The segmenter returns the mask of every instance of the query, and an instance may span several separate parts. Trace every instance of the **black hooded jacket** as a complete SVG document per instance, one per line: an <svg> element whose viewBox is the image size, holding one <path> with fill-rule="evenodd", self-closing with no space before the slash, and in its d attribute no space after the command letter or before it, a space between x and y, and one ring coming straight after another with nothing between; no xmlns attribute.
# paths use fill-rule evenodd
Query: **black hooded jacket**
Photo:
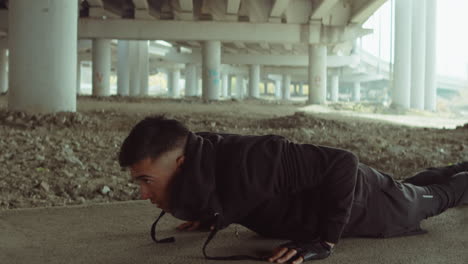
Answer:
<svg viewBox="0 0 468 264"><path fill-rule="evenodd" d="M228 134L204 133L189 133L185 150L185 161L180 172L172 181L171 213L177 218L188 221L207 219L215 214L221 216L223 228L232 223L239 223L265 236L296 240L310 240L319 238L328 242L337 243L348 221L355 196L358 200L366 195L366 184L364 178L358 176L358 160L354 154L344 150L328 147L294 143L280 136L273 135L259 136L244 136ZM359 193L355 194L355 189L359 189Z"/></svg>

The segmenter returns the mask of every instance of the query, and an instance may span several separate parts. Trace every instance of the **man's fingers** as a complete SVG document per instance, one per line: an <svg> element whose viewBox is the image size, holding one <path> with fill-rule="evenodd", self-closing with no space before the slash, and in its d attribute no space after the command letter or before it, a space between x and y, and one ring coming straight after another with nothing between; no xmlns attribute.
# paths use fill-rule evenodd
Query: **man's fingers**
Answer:
<svg viewBox="0 0 468 264"><path fill-rule="evenodd" d="M183 230L192 224L190 223L192 222L187 222L180 224L177 228L177 230Z"/></svg>
<svg viewBox="0 0 468 264"><path fill-rule="evenodd" d="M297 254L297 251L293 249L290 249L285 255L277 260L277 263L283 263L288 261Z"/></svg>
<svg viewBox="0 0 468 264"><path fill-rule="evenodd" d="M288 248L277 248L273 251L273 255L269 258L268 259L269 262L274 262L285 254L288 250Z"/></svg>
<svg viewBox="0 0 468 264"><path fill-rule="evenodd" d="M292 264L301 264L303 261L304 260L302 256L300 257L299 258L292 262Z"/></svg>
<svg viewBox="0 0 468 264"><path fill-rule="evenodd" d="M199 225L200 227L200 222L192 222L192 225L189 227L188 227L187 231L192 231L198 229Z"/></svg>

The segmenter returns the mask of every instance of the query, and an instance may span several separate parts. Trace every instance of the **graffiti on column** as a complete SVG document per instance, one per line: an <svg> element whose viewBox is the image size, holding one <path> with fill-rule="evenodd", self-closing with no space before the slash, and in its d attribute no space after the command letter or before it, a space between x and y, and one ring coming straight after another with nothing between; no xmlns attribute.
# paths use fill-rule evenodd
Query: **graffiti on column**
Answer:
<svg viewBox="0 0 468 264"><path fill-rule="evenodd" d="M215 85L218 85L220 81L219 78L219 72L217 70L211 69L210 69L208 73L209 73L209 78L212 79L212 83Z"/></svg>

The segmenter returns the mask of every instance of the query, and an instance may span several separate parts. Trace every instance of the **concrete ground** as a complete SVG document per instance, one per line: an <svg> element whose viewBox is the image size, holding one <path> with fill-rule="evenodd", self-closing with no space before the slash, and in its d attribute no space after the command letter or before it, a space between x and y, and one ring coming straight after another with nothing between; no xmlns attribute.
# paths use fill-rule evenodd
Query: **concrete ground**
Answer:
<svg viewBox="0 0 468 264"><path fill-rule="evenodd" d="M201 248L207 236L205 232L179 232L173 229L181 222L169 215L165 216L159 224L157 232L159 238L175 235L177 243L169 244L154 244L149 235L149 229L153 220L159 212L149 202L132 201L98 205L10 210L0 211L0 263L149 263L153 264L204 263L230 263L219 261L208 261L203 258ZM418 264L445 263L468 264L468 207L452 209L439 216L426 220L422 227L429 230L428 234L410 237L387 239L343 239L337 247L333 256L318 263L413 263ZM233 225L218 234L209 246L208 254L213 255L248 254L265 253L284 241L265 239L237 225Z"/></svg>

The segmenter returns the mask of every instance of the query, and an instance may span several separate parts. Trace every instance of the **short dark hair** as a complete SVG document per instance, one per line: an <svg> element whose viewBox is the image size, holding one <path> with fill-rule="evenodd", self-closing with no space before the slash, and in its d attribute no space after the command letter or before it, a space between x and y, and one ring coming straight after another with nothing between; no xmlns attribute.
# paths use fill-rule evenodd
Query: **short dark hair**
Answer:
<svg viewBox="0 0 468 264"><path fill-rule="evenodd" d="M119 163L121 167L128 167L146 158L158 158L161 154L179 147L183 147L186 141L186 137L189 133L188 128L178 121L173 119L168 119L161 115L159 116L155 116L147 117L134 126L130 133L124 141L120 149L119 158Z"/></svg>

